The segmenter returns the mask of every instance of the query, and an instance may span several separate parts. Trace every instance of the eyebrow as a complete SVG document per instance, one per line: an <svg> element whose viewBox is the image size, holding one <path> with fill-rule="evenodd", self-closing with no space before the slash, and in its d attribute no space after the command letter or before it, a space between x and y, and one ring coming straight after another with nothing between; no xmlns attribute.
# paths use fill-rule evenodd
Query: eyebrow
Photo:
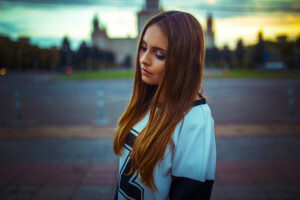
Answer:
<svg viewBox="0 0 300 200"><path fill-rule="evenodd" d="M168 51L166 50L165 50L159 47L153 46L152 47L152 48L166 52ZM142 38L142 45L143 43L147 44L147 42L145 42Z"/></svg>

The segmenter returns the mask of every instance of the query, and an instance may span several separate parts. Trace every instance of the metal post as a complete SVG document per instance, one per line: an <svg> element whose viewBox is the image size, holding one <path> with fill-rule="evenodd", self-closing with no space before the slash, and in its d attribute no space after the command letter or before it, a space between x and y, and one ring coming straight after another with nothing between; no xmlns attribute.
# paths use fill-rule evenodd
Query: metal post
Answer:
<svg viewBox="0 0 300 200"><path fill-rule="evenodd" d="M100 85L98 88L98 103L99 115L99 119L98 121L99 125L105 125L106 123L105 124L104 113L104 93L102 88L101 87Z"/></svg>
<svg viewBox="0 0 300 200"><path fill-rule="evenodd" d="M21 110L21 105L18 91L16 90L14 90L14 95L17 112L18 118L18 125L23 125L23 120Z"/></svg>
<svg viewBox="0 0 300 200"><path fill-rule="evenodd" d="M291 123L295 122L294 111L294 92L292 83L290 80L288 90L288 97L289 113L289 122Z"/></svg>

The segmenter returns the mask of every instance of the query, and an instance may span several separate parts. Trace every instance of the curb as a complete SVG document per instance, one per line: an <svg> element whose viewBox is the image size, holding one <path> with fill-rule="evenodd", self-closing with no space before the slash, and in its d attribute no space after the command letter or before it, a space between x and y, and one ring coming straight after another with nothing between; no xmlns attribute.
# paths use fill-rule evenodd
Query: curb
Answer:
<svg viewBox="0 0 300 200"><path fill-rule="evenodd" d="M0 127L0 140L15 139L98 139L113 139L115 130L115 127L111 126L69 126L29 126L7 127ZM300 136L300 124L219 124L215 126L215 133L216 137L236 137L259 136Z"/></svg>

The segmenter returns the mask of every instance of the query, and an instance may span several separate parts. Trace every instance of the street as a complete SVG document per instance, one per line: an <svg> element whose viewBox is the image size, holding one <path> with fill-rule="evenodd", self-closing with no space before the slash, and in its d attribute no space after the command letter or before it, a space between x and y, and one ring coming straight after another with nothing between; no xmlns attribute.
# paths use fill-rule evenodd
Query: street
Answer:
<svg viewBox="0 0 300 200"><path fill-rule="evenodd" d="M55 80L52 75L9 75L0 78L0 125L19 125L17 124L29 125L109 125L113 126L117 124L118 119L126 107L131 95L133 84L133 80L126 79L116 80ZM293 79L226 79L210 78L204 80L204 90L214 118L217 123L300 123L300 80ZM17 106L19 101L20 107Z"/></svg>

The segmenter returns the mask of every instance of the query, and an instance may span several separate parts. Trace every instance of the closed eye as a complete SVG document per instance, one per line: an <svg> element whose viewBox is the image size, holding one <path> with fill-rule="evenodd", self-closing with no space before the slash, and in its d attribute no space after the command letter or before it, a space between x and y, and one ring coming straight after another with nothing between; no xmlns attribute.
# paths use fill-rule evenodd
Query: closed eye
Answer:
<svg viewBox="0 0 300 200"><path fill-rule="evenodd" d="M165 55L161 55L165 53L160 52L162 51L166 51L161 49L160 48L154 47L154 51L153 49L154 52L153 52L155 55L159 60L163 60L165 59ZM140 47L140 50L146 52L148 48L147 47L145 42L143 41Z"/></svg>
<svg viewBox="0 0 300 200"><path fill-rule="evenodd" d="M157 54L156 53L156 57L161 60L162 60L166 57L165 56Z"/></svg>

